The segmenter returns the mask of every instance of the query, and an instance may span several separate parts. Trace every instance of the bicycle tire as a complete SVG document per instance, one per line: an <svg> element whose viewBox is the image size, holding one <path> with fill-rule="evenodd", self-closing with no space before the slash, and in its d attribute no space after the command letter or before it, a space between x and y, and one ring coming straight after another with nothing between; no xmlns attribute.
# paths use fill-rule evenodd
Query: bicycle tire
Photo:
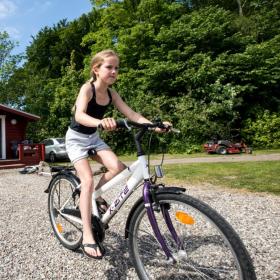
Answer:
<svg viewBox="0 0 280 280"><path fill-rule="evenodd" d="M49 190L48 203L48 209L50 221L55 235L62 245L68 249L75 250L79 248L82 242L82 225L78 223L68 219L61 215L61 211L65 211L65 209L69 211L74 211L79 212L79 195L73 196L73 194L78 185L77 181L71 176L65 174L61 174L54 177L50 184Z"/></svg>
<svg viewBox="0 0 280 280"><path fill-rule="evenodd" d="M167 227L161 212L155 211L156 218L161 232L169 249L177 261L175 264L168 260L155 237L147 216L146 210L143 202L136 208L131 218L131 222L129 226L128 239L130 257L140 279L191 279L195 280L210 279L220 280L225 279L230 279L255 280L256 278L252 261L245 247L235 231L224 218L206 204L194 198L184 194L167 194L159 193L155 196L160 206L168 205L168 211L174 227L181 241L181 250L172 237ZM177 214L182 212L184 220L179 217L175 218Z"/></svg>

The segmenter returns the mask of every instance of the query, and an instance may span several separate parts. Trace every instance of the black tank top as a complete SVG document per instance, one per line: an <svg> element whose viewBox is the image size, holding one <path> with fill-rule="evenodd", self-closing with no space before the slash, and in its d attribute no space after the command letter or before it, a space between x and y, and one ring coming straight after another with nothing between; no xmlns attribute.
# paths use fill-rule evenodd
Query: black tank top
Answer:
<svg viewBox="0 0 280 280"><path fill-rule="evenodd" d="M87 108L86 113L90 116L97 119L102 119L107 109L112 102L112 98L111 93L109 89L108 90L109 103L107 105L103 105L97 104L96 99L96 93L94 84L91 82L93 96L92 97L88 104ZM85 134L93 134L98 129L95 127L88 127L83 125L79 123L75 120L75 116L73 116L71 121L70 128L78 132Z"/></svg>

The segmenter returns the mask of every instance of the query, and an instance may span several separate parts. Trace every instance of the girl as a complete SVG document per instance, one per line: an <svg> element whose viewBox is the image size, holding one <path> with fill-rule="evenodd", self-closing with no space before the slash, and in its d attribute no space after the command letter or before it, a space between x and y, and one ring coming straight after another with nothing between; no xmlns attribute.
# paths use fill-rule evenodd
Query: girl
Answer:
<svg viewBox="0 0 280 280"><path fill-rule="evenodd" d="M81 181L80 208L83 225L83 241L82 248L86 256L97 259L101 259L104 253L100 245L94 239L91 229L91 197L94 190L92 170L87 159L89 156L106 167L108 171L103 176L95 188L96 190L125 168L124 164L120 162L115 154L103 140L99 136L97 128L101 124L104 130L111 131L116 129L116 121L112 118L103 118L107 108L112 104L124 115L129 119L135 122L144 123L150 123L150 121L134 111L124 102L117 92L108 88L115 82L117 78L119 67L119 59L116 53L111 50L105 50L98 53L92 58L91 65L91 80L82 86L78 95L75 105L75 113L70 126L66 134L66 147L69 157L75 168ZM108 206L105 200L101 199L99 203L105 212ZM90 151L94 149L97 152L94 154Z"/></svg>

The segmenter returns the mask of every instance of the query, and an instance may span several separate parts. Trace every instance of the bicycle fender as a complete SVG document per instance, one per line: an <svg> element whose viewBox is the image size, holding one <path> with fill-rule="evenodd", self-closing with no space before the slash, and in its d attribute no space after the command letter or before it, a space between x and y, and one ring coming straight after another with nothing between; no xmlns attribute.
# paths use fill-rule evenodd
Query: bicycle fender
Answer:
<svg viewBox="0 0 280 280"><path fill-rule="evenodd" d="M66 170L63 170L59 172L53 175L52 174L52 178L47 188L44 192L47 193L49 193L50 187L52 183L55 179L57 176L62 175L66 177L72 177L72 179L73 179L78 183L76 184L80 184L80 179L75 175L73 173Z"/></svg>
<svg viewBox="0 0 280 280"><path fill-rule="evenodd" d="M128 238L129 228L131 220L132 217L135 211L143 202L144 205L143 197L140 197L135 203L131 209L127 218L125 228L125 239L127 239ZM185 188L177 187L161 187L156 190L156 194L164 193L165 194L169 194L167 193L174 194L179 194L185 192L186 190Z"/></svg>
<svg viewBox="0 0 280 280"><path fill-rule="evenodd" d="M178 194L182 193L186 191L186 189L181 187L160 187L162 188L158 188L156 191L156 194L163 193L167 193Z"/></svg>

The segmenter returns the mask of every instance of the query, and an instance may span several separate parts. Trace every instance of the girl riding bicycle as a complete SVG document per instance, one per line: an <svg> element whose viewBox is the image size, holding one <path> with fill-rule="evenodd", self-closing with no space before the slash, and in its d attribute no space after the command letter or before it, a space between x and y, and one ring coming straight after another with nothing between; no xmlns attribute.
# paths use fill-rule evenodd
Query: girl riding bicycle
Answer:
<svg viewBox="0 0 280 280"><path fill-rule="evenodd" d="M86 256L97 259L101 259L104 253L99 244L94 239L91 227L91 198L93 191L98 189L104 184L125 168L125 165L121 162L110 148L99 136L97 129L100 125L105 131L112 131L116 129L116 121L112 118L103 118L108 107L112 104L124 115L130 120L139 123L149 123L151 122L140 114L132 110L122 99L118 93L110 88L117 78L119 67L119 57L113 50L105 50L98 53L92 58L91 65L91 79L82 86L75 103L75 111L69 128L66 134L66 147L68 155L76 170L81 181L80 209L83 226L83 241L82 248ZM106 167L108 171L103 175L97 185L94 188L92 171L87 157L90 157ZM101 208L106 211L108 206L105 200L102 199L98 201ZM156 131L161 132L166 130L157 128ZM171 123L165 122L168 127Z"/></svg>

